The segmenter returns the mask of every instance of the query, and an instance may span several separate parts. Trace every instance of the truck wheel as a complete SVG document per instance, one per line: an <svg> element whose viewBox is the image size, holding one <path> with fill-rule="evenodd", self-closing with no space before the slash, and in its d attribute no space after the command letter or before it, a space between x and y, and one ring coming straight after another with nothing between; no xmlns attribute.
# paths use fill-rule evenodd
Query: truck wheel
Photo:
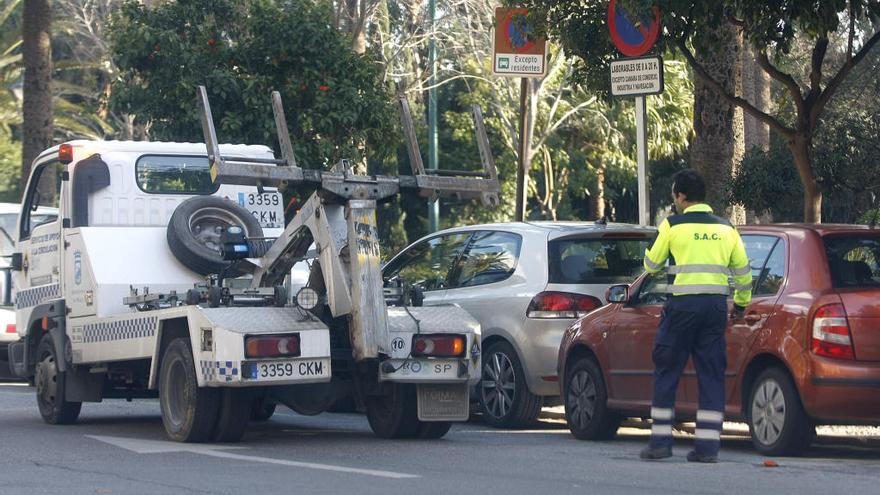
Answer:
<svg viewBox="0 0 880 495"><path fill-rule="evenodd" d="M250 420L260 422L269 420L275 413L277 405L273 402L269 401L265 396L261 396L254 399L251 406Z"/></svg>
<svg viewBox="0 0 880 495"><path fill-rule="evenodd" d="M252 405L254 401L252 390L247 389L225 388L220 390L220 400L219 415L213 438L216 442L239 442L247 427L251 413Z"/></svg>
<svg viewBox="0 0 880 495"><path fill-rule="evenodd" d="M204 275L218 274L231 266L231 262L223 260L220 251L220 232L230 226L240 226L248 238L263 236L263 231L258 221L248 210L229 200L215 196L195 196L184 201L175 209L170 219L166 232L166 237L170 250L183 265L197 273ZM226 276L235 276L235 273L227 273Z"/></svg>
<svg viewBox="0 0 880 495"><path fill-rule="evenodd" d="M205 387L198 387L195 368L188 338L176 338L167 346L162 359L159 380L159 394L162 418L167 435L173 440L183 442L202 442L210 440L218 418L219 390Z"/></svg>
<svg viewBox="0 0 880 495"><path fill-rule="evenodd" d="M747 407L748 424L754 446L761 453L768 456L799 455L809 446L815 436L815 426L804 410L794 384L786 372L776 367L764 370L754 382Z"/></svg>
<svg viewBox="0 0 880 495"><path fill-rule="evenodd" d="M407 384L391 384L392 393L384 396L367 396L366 401L366 407L367 417L371 428L376 435L382 438L414 438L418 434L421 423L418 419L416 391L415 385Z"/></svg>
<svg viewBox="0 0 880 495"><path fill-rule="evenodd" d="M420 422L417 434L417 437L421 439L439 439L446 435L451 428L452 424L451 422Z"/></svg>
<svg viewBox="0 0 880 495"><path fill-rule="evenodd" d="M70 424L76 422L81 410L81 402L70 402L65 400L65 373L58 370L58 357L52 337L47 334L41 340L38 346L37 353L38 359L35 376L36 396L39 410L44 422L51 424Z"/></svg>
<svg viewBox="0 0 880 495"><path fill-rule="evenodd" d="M512 428L530 424L535 421L543 405L543 398L535 395L529 391L522 365L513 346L506 342L495 342L486 349L483 359L482 379L480 383L478 396L484 421L491 426L499 428Z"/></svg>
<svg viewBox="0 0 880 495"><path fill-rule="evenodd" d="M564 402L566 421L573 436L581 440L609 440L615 436L620 424L620 417L607 409L607 393L601 371L595 361L589 357L584 357L566 366L567 372L565 377Z"/></svg>

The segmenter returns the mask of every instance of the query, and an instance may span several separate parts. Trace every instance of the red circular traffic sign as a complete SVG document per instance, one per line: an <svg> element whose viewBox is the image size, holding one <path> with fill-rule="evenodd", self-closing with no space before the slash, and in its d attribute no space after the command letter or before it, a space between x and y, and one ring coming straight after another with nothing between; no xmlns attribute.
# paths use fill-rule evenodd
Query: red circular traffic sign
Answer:
<svg viewBox="0 0 880 495"><path fill-rule="evenodd" d="M647 15L627 12L623 7L618 5L618 0L611 0L608 9L608 24L612 42L623 55L633 57L644 55L653 47L659 37L660 29L660 11L658 7L652 7L652 12Z"/></svg>

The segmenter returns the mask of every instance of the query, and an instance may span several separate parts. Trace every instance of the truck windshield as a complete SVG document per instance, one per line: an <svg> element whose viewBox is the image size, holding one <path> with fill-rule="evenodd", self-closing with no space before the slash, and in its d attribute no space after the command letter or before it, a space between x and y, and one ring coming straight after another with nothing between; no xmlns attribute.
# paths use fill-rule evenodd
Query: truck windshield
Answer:
<svg viewBox="0 0 880 495"><path fill-rule="evenodd" d="M564 284L593 284L628 283L635 279L643 270L643 255L651 240L647 237L643 239L623 238L569 238L551 241L548 246L549 254L549 282Z"/></svg>
<svg viewBox="0 0 880 495"><path fill-rule="evenodd" d="M854 234L856 235L841 235L827 236L823 238L824 242L833 284L835 288L867 288L880 287L880 235Z"/></svg>
<svg viewBox="0 0 880 495"><path fill-rule="evenodd" d="M136 163L136 172L137 184L144 192L156 194L212 194L216 191L218 186L213 183L210 174L210 167L207 157L192 156L146 155L139 158Z"/></svg>

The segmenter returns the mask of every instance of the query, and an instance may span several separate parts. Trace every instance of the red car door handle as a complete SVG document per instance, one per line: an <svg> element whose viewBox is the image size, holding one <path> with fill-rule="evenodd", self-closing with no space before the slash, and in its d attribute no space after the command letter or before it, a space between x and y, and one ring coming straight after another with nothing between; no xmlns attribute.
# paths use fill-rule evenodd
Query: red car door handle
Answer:
<svg viewBox="0 0 880 495"><path fill-rule="evenodd" d="M757 313L753 312L745 315L745 321L750 324L758 323L760 321L767 316Z"/></svg>

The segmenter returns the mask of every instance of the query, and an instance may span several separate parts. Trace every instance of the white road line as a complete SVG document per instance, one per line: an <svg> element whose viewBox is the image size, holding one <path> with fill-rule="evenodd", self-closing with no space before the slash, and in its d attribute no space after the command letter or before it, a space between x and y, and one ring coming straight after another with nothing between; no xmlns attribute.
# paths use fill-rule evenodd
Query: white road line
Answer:
<svg viewBox="0 0 880 495"><path fill-rule="evenodd" d="M201 455L227 459L321 470L395 479L404 479L421 478L419 475L380 470L356 468L336 465L296 461L231 453L225 451L231 449L241 449L246 447L241 446L223 445L189 444L166 441L147 440L131 438L90 435L85 435L86 437L106 443L140 454L148 454L170 452L188 452Z"/></svg>

